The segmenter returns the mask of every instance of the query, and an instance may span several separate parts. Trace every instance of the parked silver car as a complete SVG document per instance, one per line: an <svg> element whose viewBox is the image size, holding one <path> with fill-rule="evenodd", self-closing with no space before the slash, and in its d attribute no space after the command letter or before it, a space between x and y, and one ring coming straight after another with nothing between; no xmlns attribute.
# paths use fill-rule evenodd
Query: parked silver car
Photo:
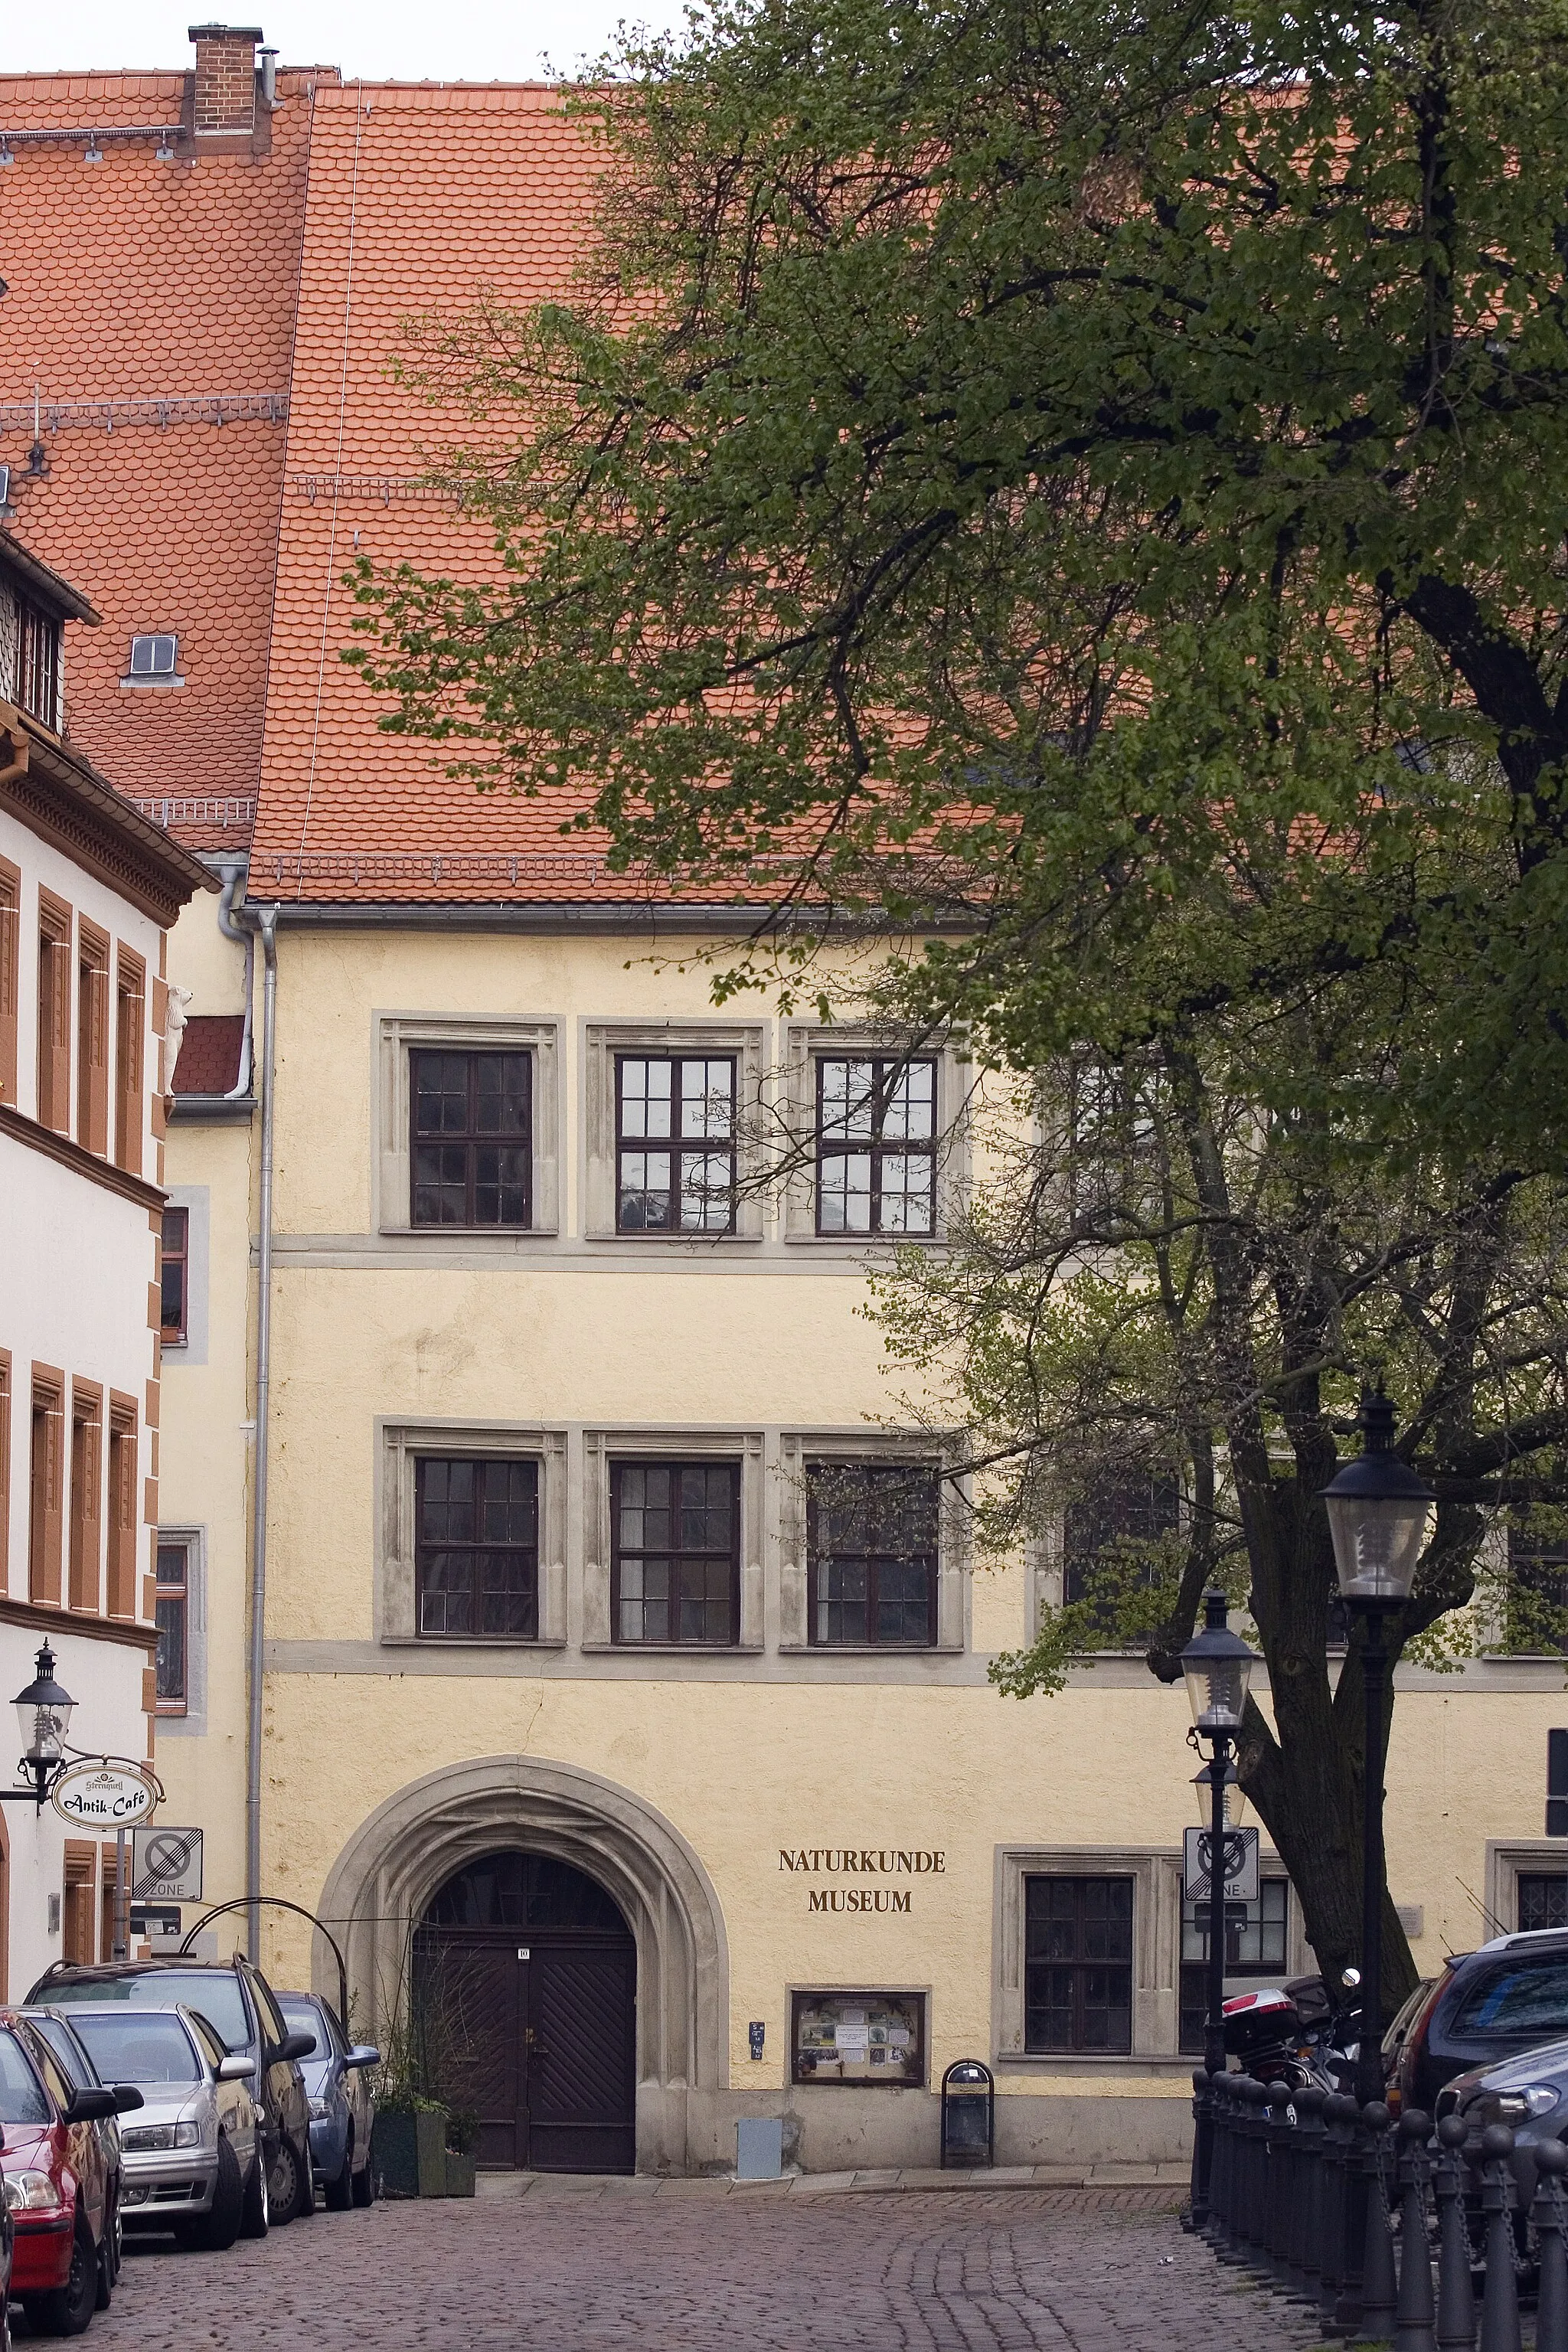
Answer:
<svg viewBox="0 0 1568 2352"><path fill-rule="evenodd" d="M231 2053L205 2019L186 2006L129 2009L85 2004L72 2010L71 2020L101 2076L117 2084L133 2084L142 2094L143 2113L121 2129L122 2174L121 2213L126 2230L169 2231L184 2243L220 2251L240 2235L260 2236L268 2226L266 2166L258 2160L257 2112L251 2095L252 2061L244 2053Z"/></svg>
<svg viewBox="0 0 1568 2352"><path fill-rule="evenodd" d="M314 2036L316 2052L300 2061L310 2102L312 2168L321 2178L327 2209L336 2210L374 2203L375 2191L370 2148L375 2105L367 2071L380 2063L380 2051L371 2045L350 2045L330 2004L314 1995L279 1991L275 1996L290 2033Z"/></svg>

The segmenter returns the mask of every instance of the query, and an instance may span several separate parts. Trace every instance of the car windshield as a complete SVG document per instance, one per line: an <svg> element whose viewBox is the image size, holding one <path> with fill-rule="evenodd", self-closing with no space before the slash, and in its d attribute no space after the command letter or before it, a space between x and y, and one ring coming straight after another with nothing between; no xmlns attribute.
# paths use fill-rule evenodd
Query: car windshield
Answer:
<svg viewBox="0 0 1568 2352"><path fill-rule="evenodd" d="M182 2022L173 2016L102 2009L84 2009L77 2026L104 2081L142 2085L193 2083L201 2079L195 2055Z"/></svg>
<svg viewBox="0 0 1568 2352"><path fill-rule="evenodd" d="M315 2060L325 2060L330 2053L330 2042L327 2030L313 2002L295 1996L275 1995L286 2026L290 2033L297 2032L311 2036L318 2046L312 2055Z"/></svg>
<svg viewBox="0 0 1568 2352"><path fill-rule="evenodd" d="M1464 1988L1446 2031L1458 2037L1473 2039L1531 2037L1543 2041L1568 2033L1568 1953L1560 1953L1533 1961L1511 1960L1478 1974L1473 1983Z"/></svg>
<svg viewBox="0 0 1568 2352"><path fill-rule="evenodd" d="M50 2003L86 2008L107 2004L133 2008L164 2008L178 2002L205 2015L231 2052L247 2049L252 2036L237 1976L230 1969L160 1969L144 1975L106 1979L89 1979L49 1985Z"/></svg>
<svg viewBox="0 0 1568 2352"><path fill-rule="evenodd" d="M0 2031L0 2124L46 2126L51 2119L49 2106L40 2084L14 2034Z"/></svg>

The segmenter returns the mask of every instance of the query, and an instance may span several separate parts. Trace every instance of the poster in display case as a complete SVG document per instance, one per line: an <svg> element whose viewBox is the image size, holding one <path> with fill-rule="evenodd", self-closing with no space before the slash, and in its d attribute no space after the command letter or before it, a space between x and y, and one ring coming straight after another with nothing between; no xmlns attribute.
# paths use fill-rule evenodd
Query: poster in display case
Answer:
<svg viewBox="0 0 1568 2352"><path fill-rule="evenodd" d="M795 1991L792 2010L792 2076L795 2084L854 2084L864 2087L921 2087L925 2082L924 1995L868 1990Z"/></svg>

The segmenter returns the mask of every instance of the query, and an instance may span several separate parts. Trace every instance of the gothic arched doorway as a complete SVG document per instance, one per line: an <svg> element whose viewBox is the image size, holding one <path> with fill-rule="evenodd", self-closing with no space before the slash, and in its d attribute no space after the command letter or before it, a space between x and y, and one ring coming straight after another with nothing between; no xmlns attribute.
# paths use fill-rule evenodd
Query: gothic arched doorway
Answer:
<svg viewBox="0 0 1568 2352"><path fill-rule="evenodd" d="M447 1878L426 1908L415 1941L416 2011L447 2097L479 2118L478 2160L483 2168L628 2174L635 2164L637 1951L620 1907L594 1879L553 1855L509 1850L481 1855Z"/></svg>

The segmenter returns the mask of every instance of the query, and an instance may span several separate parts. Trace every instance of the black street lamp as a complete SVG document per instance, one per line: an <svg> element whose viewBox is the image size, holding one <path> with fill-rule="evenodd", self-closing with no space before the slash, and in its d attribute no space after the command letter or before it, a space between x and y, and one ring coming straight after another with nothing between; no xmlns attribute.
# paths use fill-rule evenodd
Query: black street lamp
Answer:
<svg viewBox="0 0 1568 2352"><path fill-rule="evenodd" d="M32 1775L33 1785L0 1790L0 1798L33 1800L40 1811L65 1758L65 1738L76 1702L54 1678L55 1657L46 1640L37 1654L35 1679L15 1699L23 1744L19 1770Z"/></svg>
<svg viewBox="0 0 1568 2352"><path fill-rule="evenodd" d="M1363 1842L1363 1873L1358 2095L1363 2104L1382 2099L1382 1927L1385 1874L1382 1763L1387 1675L1387 1619L1404 1606L1436 1525L1435 1492L1394 1454L1394 1409L1381 1389L1363 1397L1360 1417L1363 1436L1363 1454L1344 1465L1322 1493L1329 1517L1340 1589L1345 1601L1363 1618L1364 1756Z"/></svg>
<svg viewBox="0 0 1568 2352"><path fill-rule="evenodd" d="M1205 2069L1211 2077L1226 2071L1223 2010L1226 1948L1226 1793L1232 1746L1241 1728L1256 1654L1228 1629L1226 1596L1216 1589L1206 1593L1205 1627L1180 1653L1194 1720L1195 1743L1209 1741L1212 1759L1205 1774L1211 1798L1208 1864L1209 1906ZM1201 2102L1194 2148L1192 2221L1194 2228L1207 2218L1213 2147L1213 2122L1210 2097Z"/></svg>

